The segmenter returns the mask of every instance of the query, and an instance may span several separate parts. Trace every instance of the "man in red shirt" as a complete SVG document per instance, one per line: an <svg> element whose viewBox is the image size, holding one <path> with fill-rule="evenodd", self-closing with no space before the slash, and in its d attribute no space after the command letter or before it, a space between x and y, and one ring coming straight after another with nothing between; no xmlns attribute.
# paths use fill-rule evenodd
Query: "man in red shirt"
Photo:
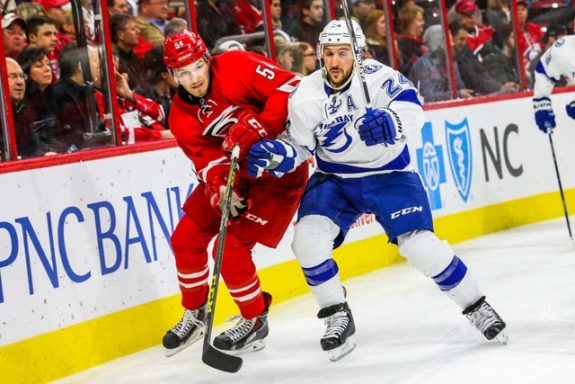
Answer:
<svg viewBox="0 0 575 384"><path fill-rule="evenodd" d="M210 240L218 233L223 195L230 164L229 153L234 145L240 145L240 172L234 184L230 213L231 219L227 235L221 272L224 281L241 314L240 322L214 339L214 347L235 352L254 351L264 347L264 339L268 333L267 315L272 296L262 291L251 254L256 242L275 249L292 220L308 178L307 165L303 164L297 171L282 178L267 177L256 179L248 176L245 158L252 144L264 138L273 138L284 132L287 115L287 99L299 82L299 78L262 56L244 51L229 51L211 58L204 42L198 35L185 31L167 37L164 48L164 60L179 85L169 114L169 125L181 148L194 163L199 183L183 206L184 214L171 238L185 313L181 320L164 336L163 343L168 356L173 355L200 338L204 332L209 273L207 247Z"/></svg>
<svg viewBox="0 0 575 384"><path fill-rule="evenodd" d="M467 44L478 58L480 58L480 52L487 42L491 40L494 32L493 28L487 25L479 24L477 20L478 10L475 0L458 0L455 4L455 11L457 15L457 19L466 29L468 31Z"/></svg>

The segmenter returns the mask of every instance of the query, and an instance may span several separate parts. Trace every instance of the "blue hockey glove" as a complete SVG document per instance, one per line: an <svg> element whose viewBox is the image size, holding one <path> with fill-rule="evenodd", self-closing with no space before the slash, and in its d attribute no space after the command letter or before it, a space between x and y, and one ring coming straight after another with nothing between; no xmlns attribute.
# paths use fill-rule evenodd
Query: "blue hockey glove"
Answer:
<svg viewBox="0 0 575 384"><path fill-rule="evenodd" d="M363 116L359 120L359 125L358 130L361 140L365 142L367 146L373 146L379 144L391 145L395 143L397 131L397 124L399 120L395 114L391 109L376 109L368 108Z"/></svg>
<svg viewBox="0 0 575 384"><path fill-rule="evenodd" d="M566 111L569 117L570 117L573 119L575 119L575 100L566 105Z"/></svg>
<svg viewBox="0 0 575 384"><path fill-rule="evenodd" d="M248 172L250 176L259 177L263 174L264 170L268 170L274 177L281 177L295 168L296 152L294 147L280 140L264 140L254 144L251 148L248 157Z"/></svg>
<svg viewBox="0 0 575 384"><path fill-rule="evenodd" d="M546 97L541 98L533 99L533 106L535 113L535 117L536 123L538 127L542 132L547 133L551 130L556 127L555 116L552 108L552 104L550 99Z"/></svg>

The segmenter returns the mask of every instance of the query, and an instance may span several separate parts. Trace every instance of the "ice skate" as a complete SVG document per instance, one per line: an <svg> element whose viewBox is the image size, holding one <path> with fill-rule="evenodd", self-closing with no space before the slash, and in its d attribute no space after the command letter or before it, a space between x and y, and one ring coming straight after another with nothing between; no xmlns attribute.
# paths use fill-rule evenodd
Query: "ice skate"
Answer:
<svg viewBox="0 0 575 384"><path fill-rule="evenodd" d="M463 311L463 313L476 328L489 340L495 339L504 344L507 344L508 337L504 331L506 324L498 314L485 300L485 295L476 302Z"/></svg>
<svg viewBox="0 0 575 384"><path fill-rule="evenodd" d="M320 342L322 349L328 353L328 358L332 361L337 361L353 351L356 346L355 340L351 337L355 332L355 327L353 317L350 308L346 302L321 309L318 313L317 318L324 319L326 326L326 330Z"/></svg>
<svg viewBox="0 0 575 384"><path fill-rule="evenodd" d="M165 335L162 342L165 349L166 356L171 356L186 348L205 335L205 326L204 321L206 314L206 305L205 305L195 310L190 310L186 309L180 321L170 330Z"/></svg>
<svg viewBox="0 0 575 384"><path fill-rule="evenodd" d="M261 315L251 319L247 319L241 316L239 321L231 328L222 333L216 337L213 342L214 347L233 354L239 354L261 350L265 347L265 339L269 332L267 317L272 298L269 293L264 292L265 310Z"/></svg>

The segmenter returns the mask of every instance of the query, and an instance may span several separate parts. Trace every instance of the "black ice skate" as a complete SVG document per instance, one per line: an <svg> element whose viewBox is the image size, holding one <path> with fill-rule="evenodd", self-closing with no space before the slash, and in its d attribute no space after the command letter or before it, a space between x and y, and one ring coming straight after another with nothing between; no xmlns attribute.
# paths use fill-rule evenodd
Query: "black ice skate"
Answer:
<svg viewBox="0 0 575 384"><path fill-rule="evenodd" d="M205 305L195 310L190 310L186 309L180 321L170 330L166 334L163 338L163 344L166 356L171 356L181 351L205 335L205 326L204 321L206 314L206 305Z"/></svg>
<svg viewBox="0 0 575 384"><path fill-rule="evenodd" d="M506 345L509 338L504 331L506 324L498 314L485 300L485 295L462 312L477 329L489 340L495 339Z"/></svg>
<svg viewBox="0 0 575 384"><path fill-rule="evenodd" d="M351 337L355 332L355 327L352 314L347 302L334 305L329 307L323 308L318 312L317 318L324 319L327 328L321 340L321 346L323 350L328 352L328 356L331 361L337 361L353 351L356 346L355 340Z"/></svg>
<svg viewBox="0 0 575 384"><path fill-rule="evenodd" d="M231 328L214 338L213 346L219 349L235 354L258 351L265 347L265 338L269 332L267 317L270 304L272 300L272 296L268 292L263 292L265 304L265 311L260 315L251 319L247 319L241 316L239 321Z"/></svg>

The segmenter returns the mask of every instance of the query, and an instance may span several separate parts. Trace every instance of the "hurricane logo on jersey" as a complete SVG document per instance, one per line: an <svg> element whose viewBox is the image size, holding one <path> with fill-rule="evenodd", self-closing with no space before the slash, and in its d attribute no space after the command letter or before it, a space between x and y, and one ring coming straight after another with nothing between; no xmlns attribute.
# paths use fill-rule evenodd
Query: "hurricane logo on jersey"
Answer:
<svg viewBox="0 0 575 384"><path fill-rule="evenodd" d="M446 141L451 172L458 192L465 203L468 200L471 187L472 171L471 141L467 117L458 124L453 124L445 120Z"/></svg>
<svg viewBox="0 0 575 384"><path fill-rule="evenodd" d="M209 123L203 133L203 135L210 136L224 137L227 133L230 127L238 122L238 114L234 112L239 109L239 106L229 106L224 110ZM197 113L200 115L201 111ZM201 119L198 120L202 121Z"/></svg>
<svg viewBox="0 0 575 384"><path fill-rule="evenodd" d="M352 119L353 115L349 114L350 115L339 116L333 121L327 124L321 124L318 128L318 138L322 147L327 151L333 153L340 153L346 150L351 144L352 139L346 130L346 126Z"/></svg>

